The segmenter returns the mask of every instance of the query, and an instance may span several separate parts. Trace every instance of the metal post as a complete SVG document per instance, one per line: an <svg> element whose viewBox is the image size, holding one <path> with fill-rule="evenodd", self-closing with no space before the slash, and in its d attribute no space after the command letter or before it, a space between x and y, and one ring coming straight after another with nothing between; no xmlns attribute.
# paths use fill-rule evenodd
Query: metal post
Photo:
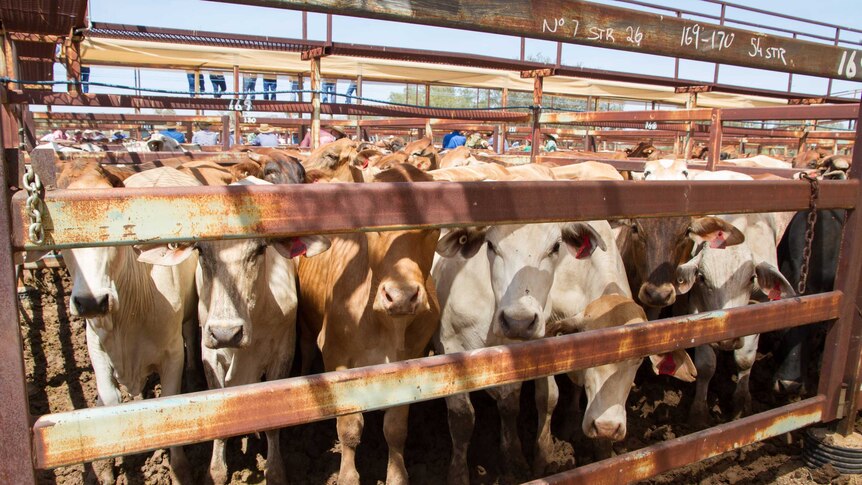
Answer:
<svg viewBox="0 0 862 485"><path fill-rule="evenodd" d="M430 106L430 101L431 87L430 83L426 83L425 86L425 106L428 107Z"/></svg>
<svg viewBox="0 0 862 485"><path fill-rule="evenodd" d="M332 43L332 14L327 14L326 17L326 41L327 45L331 45Z"/></svg>
<svg viewBox="0 0 862 485"><path fill-rule="evenodd" d="M8 176L11 166L4 150L0 155L0 233L5 234L0 246L0 309L0 351L4 357L0 361L0 396L2 396L2 423L4 439L0 441L0 452L5 457L0 463L0 482L5 483L35 484L31 439L30 417L18 316L18 303L16 295L16 281L11 242L9 238L11 233L11 212L9 203L11 196L9 191ZM5 133L12 127L0 125L0 129Z"/></svg>
<svg viewBox="0 0 862 485"><path fill-rule="evenodd" d="M541 141L541 130L540 126L541 108L543 89L543 77L537 75L534 82L533 101L533 123L532 136L531 153L530 157L531 163L535 163L538 155Z"/></svg>
<svg viewBox="0 0 862 485"><path fill-rule="evenodd" d="M520 61L525 61L525 48L526 42L525 37L521 37L520 50Z"/></svg>
<svg viewBox="0 0 862 485"><path fill-rule="evenodd" d="M685 142L683 150L683 158L687 160L690 158L693 147L694 137L694 130L695 124L692 122L688 122L688 130L685 136ZM689 92L686 104L686 109L690 110L697 108L697 92ZM712 132L712 126L711 128L711 134Z"/></svg>
<svg viewBox="0 0 862 485"><path fill-rule="evenodd" d="M311 128L311 149L314 150L319 147L320 123L320 57L315 57L311 59L311 70L310 75L311 79L312 101Z"/></svg>
<svg viewBox="0 0 862 485"><path fill-rule="evenodd" d="M503 124L500 131L500 135L499 146L500 150L502 150L497 153L505 153L505 147L507 140L508 125ZM508 107L508 87L504 87L502 90L501 101L501 107L506 108Z"/></svg>
<svg viewBox="0 0 862 485"><path fill-rule="evenodd" d="M71 93L81 93L81 73L80 50L80 42L70 41L65 45L66 62L67 80L75 83L68 85L68 91Z"/></svg>
<svg viewBox="0 0 862 485"><path fill-rule="evenodd" d="M222 148L224 151L228 151L230 147L230 116L226 115L222 117L222 132L221 134Z"/></svg>
<svg viewBox="0 0 862 485"><path fill-rule="evenodd" d="M835 34L834 43L835 47L839 45L840 34L841 30L840 27L836 27ZM828 80L827 89L827 96L831 96L832 92L832 90L833 80L831 76Z"/></svg>
<svg viewBox="0 0 862 485"><path fill-rule="evenodd" d="M854 210L849 211L843 234L836 278L835 289L844 292L841 307L840 317L829 326L823 356L822 368L818 392L826 395L827 399L824 409L824 421L836 419L843 410L843 417L838 425L838 431L846 436L853 431L858 406L857 395L860 385L860 338L862 338L862 318L857 309L860 299L860 275L858 269L862 263L862 200L862 190L857 193ZM862 150L854 150L852 161L858 165L851 165L850 179L859 179L862 166ZM846 409L839 411L839 401L841 390L846 384ZM857 121L856 140L862 139L862 128ZM862 120L862 108L858 117Z"/></svg>
<svg viewBox="0 0 862 485"><path fill-rule="evenodd" d="M238 145L241 144L241 136L240 115L240 111L233 111L234 127L234 144ZM235 65L233 68L233 75L234 81L233 85L234 93L234 100L239 98L240 83L239 74L239 67Z"/></svg>
<svg viewBox="0 0 862 485"><path fill-rule="evenodd" d="M793 73L792 72L788 74L788 80L787 91L788 93L792 92ZM797 39L797 33L793 33L793 39Z"/></svg>
<svg viewBox="0 0 862 485"><path fill-rule="evenodd" d="M200 69L196 68L194 71L194 93L196 98L200 93L200 78L201 74ZM202 111L196 108L195 113L197 115L201 115Z"/></svg>
<svg viewBox="0 0 862 485"><path fill-rule="evenodd" d="M715 171L717 165L720 159L723 126L721 119L721 109L713 109L711 116L710 132L708 156L708 161L706 166L706 170L711 171ZM687 149L686 159L691 154Z"/></svg>
<svg viewBox="0 0 862 485"><path fill-rule="evenodd" d="M355 100L357 105L362 105L362 76L363 75L359 74L356 81L357 85L355 94L359 99ZM356 136L358 141L362 141L362 128L359 122L357 121L356 130ZM362 116L358 114L357 120L361 120Z"/></svg>
<svg viewBox="0 0 862 485"><path fill-rule="evenodd" d="M303 10L302 15L302 39L307 41L308 37L308 12Z"/></svg>
<svg viewBox="0 0 862 485"><path fill-rule="evenodd" d="M500 125L495 125L493 131L493 135L494 151L498 154L502 154L503 152L500 142Z"/></svg>

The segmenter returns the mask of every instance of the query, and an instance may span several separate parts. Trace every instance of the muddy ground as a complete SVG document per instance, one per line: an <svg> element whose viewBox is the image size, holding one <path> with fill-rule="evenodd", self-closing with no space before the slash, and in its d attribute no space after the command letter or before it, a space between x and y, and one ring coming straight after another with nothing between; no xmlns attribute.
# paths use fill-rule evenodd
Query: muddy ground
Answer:
<svg viewBox="0 0 862 485"><path fill-rule="evenodd" d="M96 402L96 387L86 348L84 322L68 315L68 277L64 270L38 270L26 282L35 289L20 296L21 325L31 410L34 415L94 406ZM806 484L821 483L862 484L862 476L840 476L832 469L807 469L801 461L801 431L772 439L644 481L648 484ZM628 432L625 442L614 445L617 452L630 451L695 431L685 420L695 386L655 375L643 367L628 400ZM450 447L445 404L441 399L411 406L406 458L408 471L414 484L445 483ZM340 457L334 420L281 430L281 439L286 469L293 484L334 484ZM477 419L469 457L473 484L518 483L530 477L502 471L507 459L499 453L499 420L494 403L485 393L472 393ZM266 441L262 435L228 440L228 463L233 483L262 483ZM382 432L382 412L366 414L366 425L357 460L363 483L381 483L385 478L387 451ZM122 458L114 464L119 484L170 484L165 451ZM752 374L753 412L762 412L777 405L768 385L774 363L770 353L770 338L762 338L761 354ZM730 419L729 398L733 393L732 359L721 360L709 394L713 425ZM577 436L571 441L557 441L557 457L563 468L592 462L592 447L587 439ZM78 484L93 481L91 465L78 465L38 473L39 483ZM527 384L522 395L520 432L529 461L537 414L532 401L532 384ZM185 447L198 482L202 484L212 448L209 442ZM566 403L571 399L571 386L560 378L561 399L553 420L555 437L562 434Z"/></svg>

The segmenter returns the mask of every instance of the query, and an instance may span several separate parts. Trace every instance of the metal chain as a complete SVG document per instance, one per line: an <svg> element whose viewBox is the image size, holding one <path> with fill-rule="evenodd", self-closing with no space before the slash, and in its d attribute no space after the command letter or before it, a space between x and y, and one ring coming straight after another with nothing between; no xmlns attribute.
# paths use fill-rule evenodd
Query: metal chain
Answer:
<svg viewBox="0 0 862 485"><path fill-rule="evenodd" d="M44 229L42 223L42 215L44 204L40 197L42 186L39 176L33 170L29 164L23 177L23 185L28 195L26 202L26 207L30 218L29 233L29 238L31 242L38 245L44 243Z"/></svg>
<svg viewBox="0 0 862 485"><path fill-rule="evenodd" d="M797 291L799 295L803 295L806 291L812 247L814 236L814 231L818 216L817 211L817 204L819 193L819 181L817 176L813 176L803 173L801 177L809 182L810 186L809 209L805 237L805 246L803 250L803 258L799 281L797 285Z"/></svg>

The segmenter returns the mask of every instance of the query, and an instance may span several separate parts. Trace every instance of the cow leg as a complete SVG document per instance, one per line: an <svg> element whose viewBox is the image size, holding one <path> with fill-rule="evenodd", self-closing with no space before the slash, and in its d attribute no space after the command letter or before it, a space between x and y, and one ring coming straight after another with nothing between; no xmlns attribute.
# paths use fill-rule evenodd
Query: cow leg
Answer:
<svg viewBox="0 0 862 485"><path fill-rule="evenodd" d="M359 475L355 465L355 452L360 442L362 432L364 425L364 419L362 413L358 413L337 417L337 430L341 447L341 461L337 485L356 485L360 484Z"/></svg>
<svg viewBox="0 0 862 485"><path fill-rule="evenodd" d="M550 427L552 415L558 401L559 391L553 376L535 380L535 401L538 413L538 427L533 464L533 475L542 477L550 464L554 449L554 443Z"/></svg>
<svg viewBox="0 0 862 485"><path fill-rule="evenodd" d="M179 394L181 391L181 383L185 368L182 347L180 347L179 351L169 358L159 372L161 384L161 396L170 396ZM175 446L170 448L170 466L172 473L172 479L174 483L183 484L192 484L193 480L190 467L182 446Z"/></svg>
<svg viewBox="0 0 862 485"><path fill-rule="evenodd" d="M225 444L225 439L215 439L213 442L213 451L208 475L205 479L206 484L222 485L227 482L228 477L228 473L226 461ZM204 357L204 369L209 389L217 389L224 388L225 376L225 370L216 362L210 362Z"/></svg>
<svg viewBox="0 0 862 485"><path fill-rule="evenodd" d="M98 397L98 405L111 406L121 404L122 398L118 384L114 376L114 369L110 358L103 348L98 337L87 322L86 333L88 351L95 375ZM111 485L115 483L113 459L93 461L92 466L99 482L103 485Z"/></svg>
<svg viewBox="0 0 862 485"><path fill-rule="evenodd" d="M447 397L446 401L448 412L449 429L452 441L452 455L448 475L448 484L453 485L469 485L469 475L467 463L467 453L475 423L475 413L468 392Z"/></svg>
<svg viewBox="0 0 862 485"><path fill-rule="evenodd" d="M521 384L515 384L496 387L488 390L489 394L496 400L501 420L501 448L503 455L508 458L505 464L512 472L519 473L529 470L522 449L520 439L517 432L517 420L519 413L520 396Z"/></svg>
<svg viewBox="0 0 862 485"><path fill-rule="evenodd" d="M385 411L383 432L388 446L388 461L386 479L386 485L407 485L409 482L408 475L404 461L404 445L406 441L409 410L409 405L405 405L392 408Z"/></svg>
<svg viewBox="0 0 862 485"><path fill-rule="evenodd" d="M738 368L736 388L733 397L734 409L734 420L751 413L751 397L749 389L749 378L752 367L756 357L759 335L751 335L743 338L743 347L734 351L734 359Z"/></svg>
<svg viewBox="0 0 862 485"><path fill-rule="evenodd" d="M802 352L803 344L808 337L809 329L803 326L789 329L784 336L781 346L786 348L786 352L773 380L773 390L778 393L797 394L804 392L804 384L802 368Z"/></svg>
<svg viewBox="0 0 862 485"><path fill-rule="evenodd" d="M709 345L702 345L696 348L695 355L695 364L697 371L696 390L694 399L689 414L689 422L693 425L699 427L705 426L708 422L707 395L709 383L714 375L716 368L716 359L715 350Z"/></svg>

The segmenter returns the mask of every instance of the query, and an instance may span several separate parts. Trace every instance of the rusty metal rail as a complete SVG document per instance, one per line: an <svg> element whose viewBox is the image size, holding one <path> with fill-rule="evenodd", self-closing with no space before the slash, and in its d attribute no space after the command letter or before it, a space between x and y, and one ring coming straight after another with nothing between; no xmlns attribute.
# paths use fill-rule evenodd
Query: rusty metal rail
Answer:
<svg viewBox="0 0 862 485"><path fill-rule="evenodd" d="M517 382L742 336L836 318L842 297L840 291L745 307L660 320L510 345L276 381L134 402L111 407L98 407L41 416L35 423L33 431L35 462L37 468L48 468L161 448L171 445L186 444L322 420L345 414L379 409Z"/></svg>
<svg viewBox="0 0 862 485"><path fill-rule="evenodd" d="M27 234L26 194L19 192L13 198L13 220L12 243L17 250L51 249L98 245L133 244L148 241L178 242L208 239L343 233L361 231L535 222L548 222L666 216L801 210L808 208L809 185L800 181L752 181L736 186L731 198L725 182L712 181L692 182L568 181L512 182L329 184L256 186L101 189L90 191L60 190L47 192L44 199L47 217L43 217L46 233L46 244L34 245ZM818 206L822 208L853 208L859 182L823 181Z"/></svg>

